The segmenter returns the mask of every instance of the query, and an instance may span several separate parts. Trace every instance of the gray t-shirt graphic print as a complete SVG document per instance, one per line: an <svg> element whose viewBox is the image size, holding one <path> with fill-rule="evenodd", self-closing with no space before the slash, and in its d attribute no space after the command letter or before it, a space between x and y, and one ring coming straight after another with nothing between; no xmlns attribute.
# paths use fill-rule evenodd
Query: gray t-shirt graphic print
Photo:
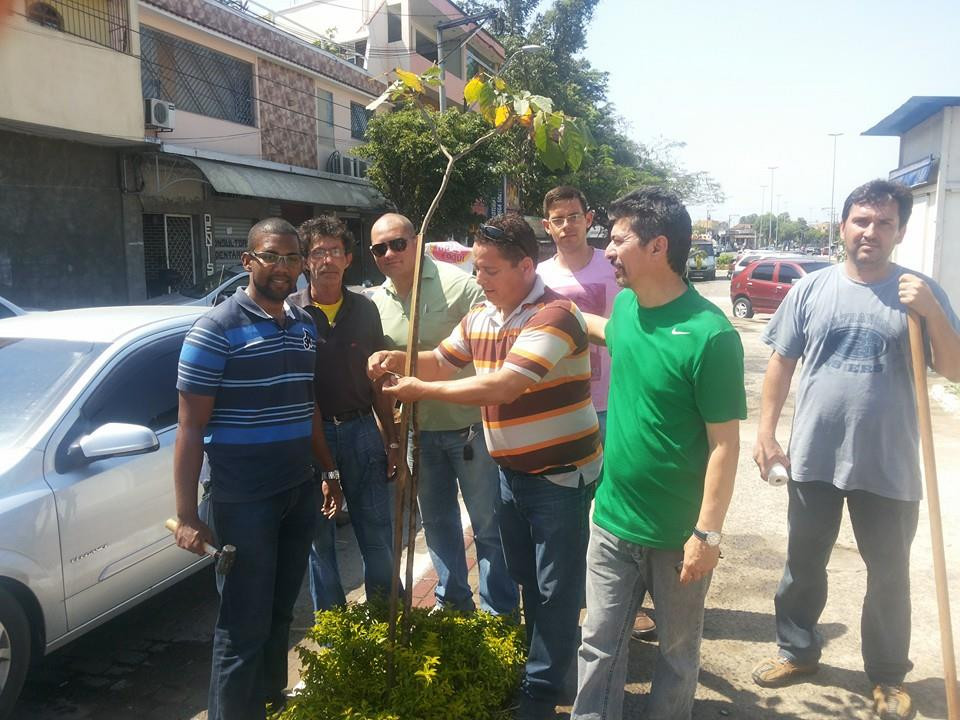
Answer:
<svg viewBox="0 0 960 720"><path fill-rule="evenodd" d="M828 482L843 490L864 490L895 500L916 501L921 498L917 421L911 371L906 309L899 300L899 277L911 271L893 264L890 276L872 285L854 282L840 264L808 275L796 283L765 330L761 339L785 357L803 359L797 387L795 412L789 446L792 479L799 482L812 481ZM914 272L928 283L954 328L960 331L960 323L942 289L929 278Z"/></svg>

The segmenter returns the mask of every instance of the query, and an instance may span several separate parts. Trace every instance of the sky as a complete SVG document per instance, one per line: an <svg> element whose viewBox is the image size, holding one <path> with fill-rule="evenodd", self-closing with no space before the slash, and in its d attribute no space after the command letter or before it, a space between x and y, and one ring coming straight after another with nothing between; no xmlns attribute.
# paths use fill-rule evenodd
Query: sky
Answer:
<svg viewBox="0 0 960 720"><path fill-rule="evenodd" d="M675 156L689 170L705 170L720 182L726 202L689 208L695 220L709 216L723 222L760 211L762 193L765 211L770 211L769 166L778 166L773 175L773 209L815 222L829 218L834 132L844 133L837 139L835 211L838 216L844 199L854 187L876 177L886 177L898 164L898 138L860 136L914 95L960 96L960 4L955 0L920 0L916 2L885 0L772 0L767 2L687 0L600 0L587 36L584 56L595 68L609 72L609 97L627 122L633 139L650 144L661 138L687 143Z"/></svg>

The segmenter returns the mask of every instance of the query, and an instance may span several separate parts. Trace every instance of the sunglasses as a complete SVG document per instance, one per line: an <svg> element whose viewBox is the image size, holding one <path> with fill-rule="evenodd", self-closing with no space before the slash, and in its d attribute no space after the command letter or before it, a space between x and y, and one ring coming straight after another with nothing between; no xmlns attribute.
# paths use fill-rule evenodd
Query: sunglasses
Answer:
<svg viewBox="0 0 960 720"><path fill-rule="evenodd" d="M286 266L298 266L302 264L304 258L299 254L295 254L283 255L266 251L261 252L255 251L249 251L249 254L263 265L268 266L279 264Z"/></svg>
<svg viewBox="0 0 960 720"><path fill-rule="evenodd" d="M398 237L383 243L373 244L370 247L371 252L378 257L384 257L389 249L397 253L404 252L407 248L409 240L404 237Z"/></svg>
<svg viewBox="0 0 960 720"><path fill-rule="evenodd" d="M491 225L481 224L478 229L482 235L489 239L500 242L507 242L520 248L526 256L533 257L527 248L508 234L506 230Z"/></svg>

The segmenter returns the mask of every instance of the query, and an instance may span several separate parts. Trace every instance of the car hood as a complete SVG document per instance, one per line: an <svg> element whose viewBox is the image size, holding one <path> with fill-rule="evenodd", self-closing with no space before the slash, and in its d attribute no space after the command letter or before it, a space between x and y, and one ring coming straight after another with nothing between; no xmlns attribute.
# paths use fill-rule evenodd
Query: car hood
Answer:
<svg viewBox="0 0 960 720"><path fill-rule="evenodd" d="M206 298L198 298L186 296L179 293L170 293L158 296L142 301L142 304L149 305L204 305Z"/></svg>

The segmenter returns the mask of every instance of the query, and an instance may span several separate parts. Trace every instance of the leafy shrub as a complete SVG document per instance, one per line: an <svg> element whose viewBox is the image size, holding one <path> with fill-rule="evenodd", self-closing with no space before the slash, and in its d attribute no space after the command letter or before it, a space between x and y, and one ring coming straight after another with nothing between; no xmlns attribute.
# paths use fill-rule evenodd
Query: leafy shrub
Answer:
<svg viewBox="0 0 960 720"><path fill-rule="evenodd" d="M732 253L721 253L718 257L716 261L716 268L721 269L726 268L732 265L735 255Z"/></svg>
<svg viewBox="0 0 960 720"><path fill-rule="evenodd" d="M275 720L491 720L509 717L504 708L518 684L525 654L521 628L505 619L482 612L470 614L442 612L431 615L426 609L414 608L410 614L410 643L398 644L394 652L395 671L392 685L387 679L388 624L386 612L378 605L353 604L344 609L317 613L317 623L307 634L319 647L318 651L298 646L305 687Z"/></svg>

